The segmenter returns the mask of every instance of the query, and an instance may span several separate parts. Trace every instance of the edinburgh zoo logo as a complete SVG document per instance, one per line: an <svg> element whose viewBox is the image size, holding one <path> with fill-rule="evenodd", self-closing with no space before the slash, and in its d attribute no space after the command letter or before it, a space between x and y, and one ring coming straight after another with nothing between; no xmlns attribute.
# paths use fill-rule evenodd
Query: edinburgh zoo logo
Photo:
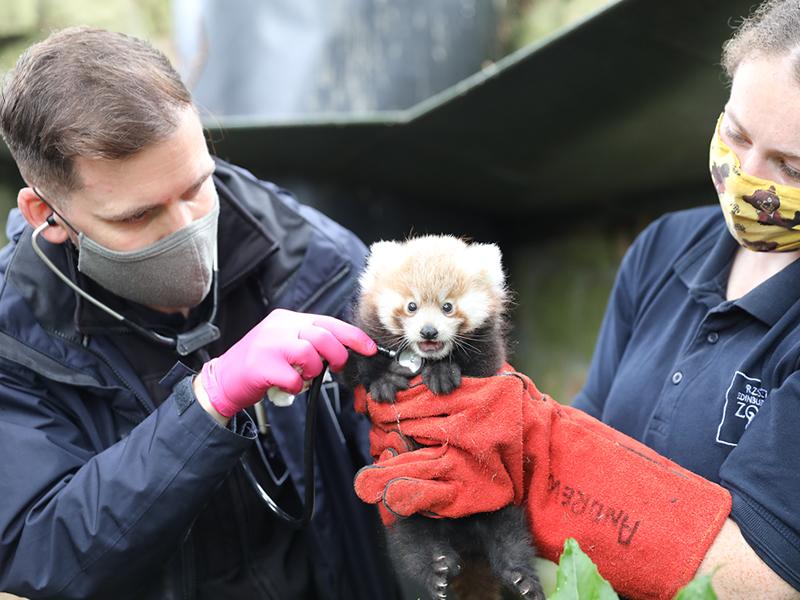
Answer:
<svg viewBox="0 0 800 600"><path fill-rule="evenodd" d="M751 378L737 370L726 393L722 418L717 431L716 441L724 445L735 446L767 398L769 391L761 386L761 379Z"/></svg>

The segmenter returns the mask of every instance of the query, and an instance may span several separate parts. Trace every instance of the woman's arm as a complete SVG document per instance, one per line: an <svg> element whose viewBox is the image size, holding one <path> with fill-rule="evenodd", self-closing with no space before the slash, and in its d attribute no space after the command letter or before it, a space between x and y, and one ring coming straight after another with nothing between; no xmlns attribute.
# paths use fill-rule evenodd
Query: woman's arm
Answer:
<svg viewBox="0 0 800 600"><path fill-rule="evenodd" d="M713 574L712 583L719 600L750 600L754 598L768 598L772 600L794 600L800 598L800 594L779 576L761 559L744 539L737 524L732 519L727 519L715 540L710 547L697 572L704 574Z"/></svg>

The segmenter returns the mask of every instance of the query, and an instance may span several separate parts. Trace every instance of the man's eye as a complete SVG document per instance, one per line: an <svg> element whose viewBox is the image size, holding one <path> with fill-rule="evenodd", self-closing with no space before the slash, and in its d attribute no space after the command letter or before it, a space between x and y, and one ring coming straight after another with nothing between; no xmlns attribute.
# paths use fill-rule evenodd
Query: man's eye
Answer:
<svg viewBox="0 0 800 600"><path fill-rule="evenodd" d="M201 190L203 186L208 179L206 179L200 184L194 187L181 197L183 198L181 199L188 200L194 199Z"/></svg>
<svg viewBox="0 0 800 600"><path fill-rule="evenodd" d="M151 211L147 210L136 214L123 219L123 223L129 224L133 224L138 223L145 220L149 215Z"/></svg>

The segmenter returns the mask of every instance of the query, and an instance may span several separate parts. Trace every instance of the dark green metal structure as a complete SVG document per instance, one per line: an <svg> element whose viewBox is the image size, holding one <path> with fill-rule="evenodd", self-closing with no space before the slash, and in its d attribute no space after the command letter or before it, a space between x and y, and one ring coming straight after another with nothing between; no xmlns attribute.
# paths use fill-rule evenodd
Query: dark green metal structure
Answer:
<svg viewBox="0 0 800 600"><path fill-rule="evenodd" d="M372 201L376 193L419 211L439 207L448 214L456 207L503 220L526 214L561 214L568 207L573 218L605 208L626 213L637 203L708 195L707 146L714 123L728 92L718 64L722 42L731 34L731 23L749 11L755 0L617 0L571 27L535 45L520 50L436 96L404 111L355 116L322 116L303 122L207 120L216 153L271 180L312 185L315 194L346 197L359 206L352 190L360 190L361 201ZM10 159L4 148L0 158Z"/></svg>
<svg viewBox="0 0 800 600"><path fill-rule="evenodd" d="M405 111L300 123L221 123L216 152L275 180L287 175L342 185L365 185L409 199L478 208L511 216L535 211L558 213L566 206L591 209L603 204L708 192L707 150L714 123L727 98L727 87L719 65L720 50L736 18L749 12L754 0L620 0L539 44L524 48L434 97Z"/></svg>

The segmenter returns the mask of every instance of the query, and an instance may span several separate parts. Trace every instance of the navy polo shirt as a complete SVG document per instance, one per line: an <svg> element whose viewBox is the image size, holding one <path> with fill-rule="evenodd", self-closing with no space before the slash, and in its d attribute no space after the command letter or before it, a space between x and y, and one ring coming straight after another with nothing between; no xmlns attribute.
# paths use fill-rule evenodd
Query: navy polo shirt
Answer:
<svg viewBox="0 0 800 600"><path fill-rule="evenodd" d="M800 306L800 261L794 262L738 300L725 300L726 283L737 244L728 232L718 205L668 214L650 225L636 240L624 258L605 315L586 384L573 405L642 442L681 465L727 488L734 498L731 516L757 554L795 589L800 589Z"/></svg>

